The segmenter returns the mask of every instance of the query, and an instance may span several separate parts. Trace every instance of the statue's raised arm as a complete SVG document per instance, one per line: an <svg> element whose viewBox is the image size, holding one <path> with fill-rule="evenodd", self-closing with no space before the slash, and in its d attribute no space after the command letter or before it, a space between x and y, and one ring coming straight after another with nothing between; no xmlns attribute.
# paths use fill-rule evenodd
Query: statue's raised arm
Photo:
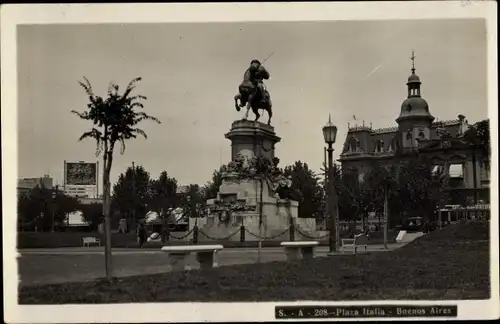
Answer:
<svg viewBox="0 0 500 324"><path fill-rule="evenodd" d="M260 65L258 69L256 74L258 79L263 80L263 79L268 80L270 78L270 74L267 70L263 65Z"/></svg>

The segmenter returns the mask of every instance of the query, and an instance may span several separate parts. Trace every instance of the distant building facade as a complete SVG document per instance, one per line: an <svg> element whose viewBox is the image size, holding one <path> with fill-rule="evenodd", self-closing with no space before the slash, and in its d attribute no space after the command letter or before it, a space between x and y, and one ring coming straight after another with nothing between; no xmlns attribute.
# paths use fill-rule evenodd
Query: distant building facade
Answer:
<svg viewBox="0 0 500 324"><path fill-rule="evenodd" d="M22 178L18 179L17 184L17 193L20 194L27 194L33 189L38 186L39 187L44 187L48 189L52 189L53 187L53 178L48 175L44 175L43 177L29 178Z"/></svg>
<svg viewBox="0 0 500 324"><path fill-rule="evenodd" d="M103 202L103 201L102 197L87 198L85 197L77 197L78 201L82 204L102 204Z"/></svg>
<svg viewBox="0 0 500 324"><path fill-rule="evenodd" d="M479 193L479 200L490 199L484 195L489 194L489 172L481 162L481 151L464 139L465 132L471 127L463 115L459 115L456 120L440 122L435 121L435 117L431 115L428 103L421 95L421 82L413 66L407 83L408 93L400 108L400 113L396 120L397 126L386 128L376 129L363 125L349 126L342 152L338 160L341 164L343 174L348 174L359 181L363 180L365 174L377 164L388 165L393 165L402 160L425 156L431 160L435 169L440 168L448 174L450 188L454 189Z"/></svg>

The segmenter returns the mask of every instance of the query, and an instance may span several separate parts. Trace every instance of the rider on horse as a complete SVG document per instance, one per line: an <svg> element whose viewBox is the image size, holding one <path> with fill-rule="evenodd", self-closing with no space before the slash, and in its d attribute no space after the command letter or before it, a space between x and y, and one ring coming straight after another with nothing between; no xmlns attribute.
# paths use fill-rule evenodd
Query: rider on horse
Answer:
<svg viewBox="0 0 500 324"><path fill-rule="evenodd" d="M256 59L253 59L250 66L247 70L247 74L248 72L250 76L250 79L252 83L261 96L263 97L265 93L265 87L263 81L264 79L268 80L270 76L269 72L268 72L262 64Z"/></svg>
<svg viewBox="0 0 500 324"><path fill-rule="evenodd" d="M255 59L251 61L250 67L246 70L244 75L243 80L239 87L239 94L235 97L235 101L240 100L240 103L236 105L238 112L242 107L247 106L247 112L251 106L259 103L254 103L254 98L260 98L260 100L266 100L270 99L266 89L263 82L264 79L269 79L270 75L268 71L265 68L258 60Z"/></svg>

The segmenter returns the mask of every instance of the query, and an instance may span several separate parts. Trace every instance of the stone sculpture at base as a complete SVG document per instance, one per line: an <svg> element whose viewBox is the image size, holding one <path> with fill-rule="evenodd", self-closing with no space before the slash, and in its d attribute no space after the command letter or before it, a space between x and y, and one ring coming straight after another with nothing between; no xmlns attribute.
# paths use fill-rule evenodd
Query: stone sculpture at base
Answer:
<svg viewBox="0 0 500 324"><path fill-rule="evenodd" d="M260 234L261 238L272 238L276 240L289 240L289 234L287 230L292 222L297 223L298 211L298 202L280 196L281 189L291 184L289 179L284 178L277 167L279 160L275 156L275 144L281 140L276 135L272 126L258 122L246 120L239 120L232 123L230 131L224 136L231 141L231 162L224 168L222 176L222 183L216 198L207 201L209 212L206 223L202 228L203 232L215 237L221 238L236 233L227 240L239 241L240 237L239 233L240 227L244 225L247 233L245 241L255 241L259 239L251 234L259 235L260 220L262 224ZM315 228L304 228L309 233L315 233Z"/></svg>

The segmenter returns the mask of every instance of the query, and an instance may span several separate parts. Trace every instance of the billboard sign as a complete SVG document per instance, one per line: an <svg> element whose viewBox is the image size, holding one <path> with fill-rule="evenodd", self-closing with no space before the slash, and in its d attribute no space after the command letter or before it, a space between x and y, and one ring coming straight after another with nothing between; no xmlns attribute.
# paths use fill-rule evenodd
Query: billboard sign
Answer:
<svg viewBox="0 0 500 324"><path fill-rule="evenodd" d="M178 194L185 194L189 193L189 191L190 187L187 185L182 185L177 187L176 192Z"/></svg>
<svg viewBox="0 0 500 324"><path fill-rule="evenodd" d="M66 169L65 179L65 183L68 185L91 186L96 186L98 179L98 168L96 162L92 163L82 162L66 162L65 171Z"/></svg>

